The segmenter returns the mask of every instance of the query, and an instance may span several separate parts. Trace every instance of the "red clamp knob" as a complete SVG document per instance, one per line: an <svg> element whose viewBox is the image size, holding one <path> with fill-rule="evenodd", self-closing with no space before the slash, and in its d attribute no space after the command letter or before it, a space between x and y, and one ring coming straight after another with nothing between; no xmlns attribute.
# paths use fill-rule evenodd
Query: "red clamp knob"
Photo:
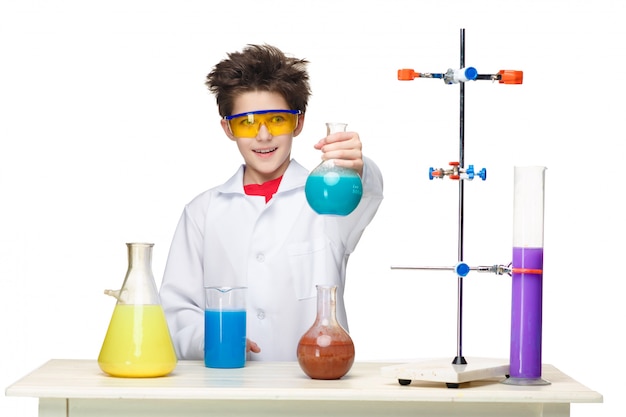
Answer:
<svg viewBox="0 0 626 417"><path fill-rule="evenodd" d="M411 81L420 76L420 74L415 72L413 69L399 69L398 72L398 80L407 81Z"/></svg>
<svg viewBox="0 0 626 417"><path fill-rule="evenodd" d="M522 84L523 80L523 71L509 70L500 70L499 72L500 78L499 83L504 84Z"/></svg>

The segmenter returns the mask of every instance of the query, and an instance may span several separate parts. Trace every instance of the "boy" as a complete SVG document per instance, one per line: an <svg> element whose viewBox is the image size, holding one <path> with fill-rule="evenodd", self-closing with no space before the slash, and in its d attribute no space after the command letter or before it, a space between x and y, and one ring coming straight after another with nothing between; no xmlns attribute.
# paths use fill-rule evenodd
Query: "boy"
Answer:
<svg viewBox="0 0 626 417"><path fill-rule="evenodd" d="M224 132L238 147L245 162L228 181L199 195L185 207L173 238L161 288L160 295L179 359L202 359L204 355L204 286L247 286L247 329L249 360L294 361L299 340L312 324L316 315L316 284L337 284L337 317L342 326L348 330L343 294L347 261L366 227L374 216L382 200L382 176L377 166L362 155L359 134L352 132L335 133L319 141L314 147L322 151L323 159L336 159L336 164L355 169L363 179L363 195L358 207L348 217L320 216L308 206L304 191L308 171L291 158L292 141L303 129L310 89L305 60L288 57L275 47L264 45L249 45L240 52L231 53L208 74L206 84L216 98Z"/></svg>

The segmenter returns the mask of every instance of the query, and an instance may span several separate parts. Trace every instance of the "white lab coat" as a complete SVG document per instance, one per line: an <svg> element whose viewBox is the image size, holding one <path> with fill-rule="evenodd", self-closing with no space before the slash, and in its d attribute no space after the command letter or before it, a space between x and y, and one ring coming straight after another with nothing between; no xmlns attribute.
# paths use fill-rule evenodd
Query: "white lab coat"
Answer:
<svg viewBox="0 0 626 417"><path fill-rule="evenodd" d="M249 355L248 360L281 361L295 361L298 340L313 323L316 315L316 284L337 284L337 319L348 330L348 325L343 297L347 262L363 232L374 216L382 200L383 182L381 172L372 160L364 158L363 195L358 208L346 217L318 215L308 205L304 191L308 171L292 159L273 198L266 205L264 196L247 196L243 190L243 165L229 181L197 196L184 209L173 238L160 291L160 296L178 357L182 359L202 359L204 354L204 286L247 286L247 337L259 345L261 353Z"/></svg>

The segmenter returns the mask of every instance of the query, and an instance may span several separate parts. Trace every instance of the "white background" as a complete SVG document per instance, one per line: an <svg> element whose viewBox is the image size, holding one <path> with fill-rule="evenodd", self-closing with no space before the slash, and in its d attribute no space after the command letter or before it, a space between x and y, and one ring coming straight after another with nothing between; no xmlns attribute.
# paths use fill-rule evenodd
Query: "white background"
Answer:
<svg viewBox="0 0 626 417"><path fill-rule="evenodd" d="M623 213L624 111L625 4L622 0L549 1L279 1L49 0L1 0L0 5L0 287L1 325L0 384L3 389L52 357L96 359L115 303L102 290L121 286L126 270L126 241L154 241L153 271L159 286L172 234L184 205L198 193L229 178L241 162L235 146L221 131L215 103L203 84L205 76L218 61L249 43L270 43L295 56L310 60L313 93L303 134L296 139L292 155L311 169L320 161L312 145L325 134L324 121L341 120L360 133L366 153L377 161L385 175L385 200L349 263L346 295L357 360L454 357L456 350L456 278L451 272L395 271L390 265L453 265L457 259L457 182L428 180L428 170L458 159L458 86L447 86L438 80L397 81L397 68L412 68L421 72L442 72L459 66L459 29L466 28L466 63L485 75L506 69L524 70L524 84L512 86L482 81L466 85L465 163L488 169L488 180L465 183L465 259L471 266L509 263L511 255L513 166L546 165L543 360L604 395L605 404L573 404L572 416L618 416L625 384L620 371L624 357L624 218ZM464 356L509 357L510 277L473 273L465 281ZM0 396L1 416L36 416L36 399Z"/></svg>

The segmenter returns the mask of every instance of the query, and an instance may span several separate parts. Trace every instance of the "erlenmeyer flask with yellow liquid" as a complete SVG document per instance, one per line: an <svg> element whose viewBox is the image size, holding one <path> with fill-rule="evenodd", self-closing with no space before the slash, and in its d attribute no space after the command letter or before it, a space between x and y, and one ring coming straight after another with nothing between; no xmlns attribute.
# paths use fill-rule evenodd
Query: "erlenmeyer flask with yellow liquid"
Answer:
<svg viewBox="0 0 626 417"><path fill-rule="evenodd" d="M98 359L98 364L103 371L111 376L135 378L165 376L175 369L177 360L162 306L161 306L151 266L153 243L127 243L128 253L128 268L121 290L105 290L105 294L115 297L117 301L100 353Z"/></svg>

